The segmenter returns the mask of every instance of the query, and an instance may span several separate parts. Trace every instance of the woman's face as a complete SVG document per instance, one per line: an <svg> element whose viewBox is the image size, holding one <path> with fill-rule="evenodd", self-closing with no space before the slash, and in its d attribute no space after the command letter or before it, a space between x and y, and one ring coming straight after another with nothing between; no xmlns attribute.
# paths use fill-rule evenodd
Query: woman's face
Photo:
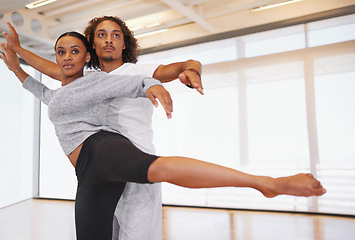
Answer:
<svg viewBox="0 0 355 240"><path fill-rule="evenodd" d="M85 65L90 59L90 55L87 50L83 42L77 38L72 36L65 36L58 40L56 47L56 61L61 70L63 74L68 80L69 77L72 81L79 77L83 76L83 69Z"/></svg>

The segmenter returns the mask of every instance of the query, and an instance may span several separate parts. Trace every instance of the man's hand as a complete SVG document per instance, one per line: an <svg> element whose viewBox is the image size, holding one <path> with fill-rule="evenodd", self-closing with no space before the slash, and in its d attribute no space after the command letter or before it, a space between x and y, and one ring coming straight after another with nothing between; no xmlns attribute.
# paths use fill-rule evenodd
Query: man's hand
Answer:
<svg viewBox="0 0 355 240"><path fill-rule="evenodd" d="M2 32L3 34L6 38L7 43L7 47L13 49L15 51L17 51L17 49L21 48L21 47L18 35L14 27L8 22L7 23L7 24L10 30L10 34L4 31Z"/></svg>
<svg viewBox="0 0 355 240"><path fill-rule="evenodd" d="M202 66L200 62L195 60L187 60L189 61L172 63L167 65L161 65L154 71L153 77L163 83L169 82L179 78L182 83L191 88L196 89L199 93L203 95L203 89L202 85L201 76Z"/></svg>
<svg viewBox="0 0 355 240"><path fill-rule="evenodd" d="M150 87L146 92L147 97L151 100L154 106L156 107L158 106L158 102L156 100L157 97L163 107L166 112L168 118L169 120L172 116L173 108L172 104L172 100L170 94L164 87L157 85L156 86Z"/></svg>
<svg viewBox="0 0 355 240"><path fill-rule="evenodd" d="M192 68L188 68L183 72L179 74L179 78L181 82L189 87L194 88L202 95L204 95L203 90L201 78L201 76L198 70Z"/></svg>

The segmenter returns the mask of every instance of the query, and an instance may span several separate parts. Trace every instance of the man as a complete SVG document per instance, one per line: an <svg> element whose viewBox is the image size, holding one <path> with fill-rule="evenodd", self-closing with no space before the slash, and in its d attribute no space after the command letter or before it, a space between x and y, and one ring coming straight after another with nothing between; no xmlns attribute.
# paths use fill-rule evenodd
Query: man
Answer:
<svg viewBox="0 0 355 240"><path fill-rule="evenodd" d="M93 47L91 60L88 64L89 67L113 74L124 75L143 75L155 78L164 83L179 78L181 82L196 89L199 93L203 94L203 90L200 77L201 71L201 64L197 61L192 60L165 65L149 64L136 66L138 50L137 40L133 36L132 32L128 29L123 21L118 18L106 16L92 19L84 32L89 42ZM118 240L160 240L162 236L162 217L161 184L145 184L127 183L123 194L117 206L113 226L113 239ZM149 100L145 98L132 99L128 98L114 99L107 112L107 119L108 123L132 141L141 150L151 154L155 152L152 140L152 134L151 119L153 111L153 107ZM39 57L21 47L15 29L8 23L11 35L4 33L7 39L8 45L33 67L54 79L61 79L61 74L57 65Z"/></svg>

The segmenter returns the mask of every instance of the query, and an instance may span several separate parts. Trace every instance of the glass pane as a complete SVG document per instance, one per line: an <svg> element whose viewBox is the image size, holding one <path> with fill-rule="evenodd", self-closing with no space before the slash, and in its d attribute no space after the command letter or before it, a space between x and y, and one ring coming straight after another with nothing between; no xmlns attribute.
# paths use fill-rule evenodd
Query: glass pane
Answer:
<svg viewBox="0 0 355 240"><path fill-rule="evenodd" d="M315 81L316 110L319 152L319 158L318 175L328 190L327 194L323 197L319 199L319 211L332 213L355 214L355 151L354 147L355 137L355 98L354 94L355 86L355 53L350 51L346 54L336 55L315 59L315 70L316 74Z"/></svg>
<svg viewBox="0 0 355 240"><path fill-rule="evenodd" d="M158 58L160 64L167 64L175 62L185 61L189 59L199 60L203 65L214 63L229 61L237 59L237 55L236 42L234 38L228 39L206 43L190 46L164 51L164 55L161 52L143 55L139 59L139 63L156 63Z"/></svg>
<svg viewBox="0 0 355 240"><path fill-rule="evenodd" d="M211 162L223 162L227 165L234 166L238 155L238 102L237 87L222 88L214 89L205 89L205 95L202 96L196 92L184 87L189 92L173 94L174 106L173 118L168 120L162 108L158 108L154 113L153 119L154 137L155 146L159 155L178 155L196 157ZM217 148L215 147L216 141L221 143ZM169 90L172 86L165 86ZM210 138L213 133L213 139ZM206 140L201 142L204 138ZM181 84L176 82L175 84Z"/></svg>
<svg viewBox="0 0 355 240"><path fill-rule="evenodd" d="M343 73L321 76L316 77L316 99L317 121L319 149L320 159L322 164L339 165L350 167L350 166L355 167L355 99L355 72L346 72L348 73Z"/></svg>
<svg viewBox="0 0 355 240"><path fill-rule="evenodd" d="M210 89L206 89L204 97L185 87L185 92L171 95L174 101L174 111L172 119L167 120L165 114L161 108L156 109L153 118L154 142L158 155L167 155L188 156L210 162L221 164L228 167L237 168L239 164L238 113L238 102L237 87ZM193 190L179 187L168 184L163 184L163 202L167 204L205 205L208 189ZM168 90L174 86L168 85ZM173 83L174 85L180 83Z"/></svg>
<svg viewBox="0 0 355 240"><path fill-rule="evenodd" d="M252 57L266 55L274 53L284 52L299 49L305 48L305 36L304 32L303 25L299 25L297 26L289 27L281 29L273 30L254 34L248 35L241 37L245 45L245 57Z"/></svg>
<svg viewBox="0 0 355 240"><path fill-rule="evenodd" d="M308 24L308 41L309 47L311 47L335 43L346 41L353 40L355 39L355 14L351 15L329 19Z"/></svg>
<svg viewBox="0 0 355 240"><path fill-rule="evenodd" d="M355 214L355 150L354 146L355 140L355 71L335 74L330 74L316 77L316 107L320 163L318 167L318 174L328 191L326 195L319 199L320 211L332 213Z"/></svg>
<svg viewBox="0 0 355 240"><path fill-rule="evenodd" d="M286 166L296 168L303 168L308 166L309 158L305 102L305 88L303 79L287 79L283 81L272 82L257 84L249 84L247 90L247 96L249 149L250 165L269 166L266 168L278 168L282 166Z"/></svg>
<svg viewBox="0 0 355 240"><path fill-rule="evenodd" d="M48 117L48 108L46 104L41 103L41 125L40 158L40 197L47 198L70 199L74 199L75 197L77 182L74 168L64 153L55 134L54 126L50 121ZM42 81L48 88L55 89L61 86L61 83L42 74Z"/></svg>
<svg viewBox="0 0 355 240"><path fill-rule="evenodd" d="M34 136L34 99L33 95L22 88L21 83L13 73L6 66L2 60L0 62L0 69L2 82L2 86L0 90L0 98L2 115L0 119L1 133L0 144L1 148L0 169L0 208L32 197L33 192L33 150L34 146L33 142ZM24 70L33 75L35 70L27 66L21 65Z"/></svg>

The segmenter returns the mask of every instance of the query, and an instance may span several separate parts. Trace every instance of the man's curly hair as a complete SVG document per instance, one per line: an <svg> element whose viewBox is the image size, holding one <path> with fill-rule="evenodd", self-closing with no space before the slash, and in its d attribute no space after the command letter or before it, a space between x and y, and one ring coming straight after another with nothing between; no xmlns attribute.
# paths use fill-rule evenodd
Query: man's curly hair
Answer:
<svg viewBox="0 0 355 240"><path fill-rule="evenodd" d="M93 46L94 42L95 32L97 27L101 22L109 20L114 22L118 24L123 32L124 38L125 48L122 53L122 59L124 63L136 63L138 60L138 55L140 50L137 41L134 37L132 32L129 30L124 21L117 17L109 16L104 16L102 17L98 17L91 20L85 30L84 34L90 45ZM90 55L91 53L91 60L87 65L89 68L100 69L100 64L99 59L96 53L95 49L91 48Z"/></svg>

